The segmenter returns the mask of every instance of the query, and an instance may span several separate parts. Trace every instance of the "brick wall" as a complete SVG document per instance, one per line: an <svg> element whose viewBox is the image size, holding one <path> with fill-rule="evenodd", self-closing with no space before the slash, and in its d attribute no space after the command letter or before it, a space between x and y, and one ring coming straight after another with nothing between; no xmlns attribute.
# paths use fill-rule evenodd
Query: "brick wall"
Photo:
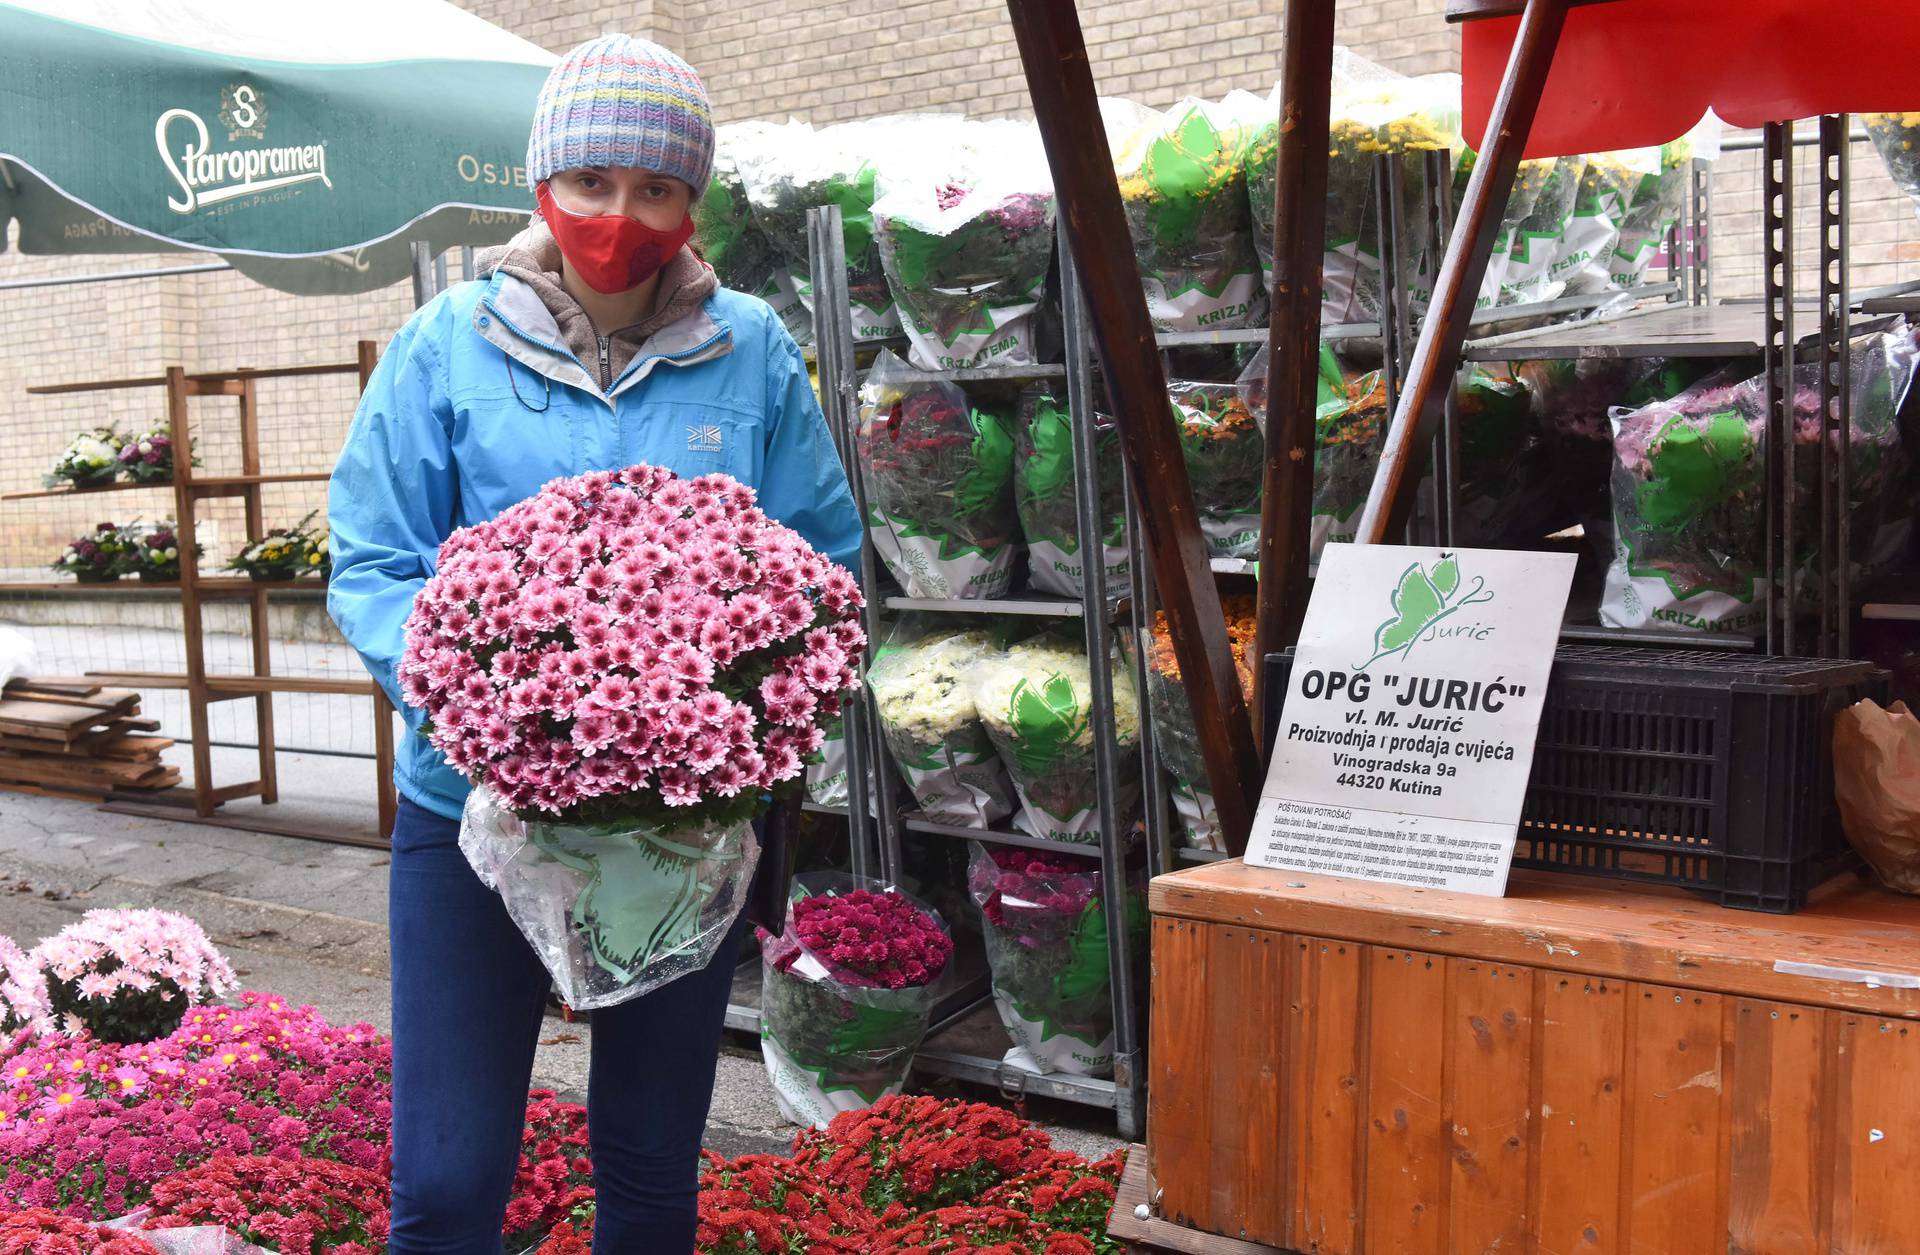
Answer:
<svg viewBox="0 0 1920 1255"><path fill-rule="evenodd" d="M1005 9L995 0L936 4L929 0L763 0L749 7L730 0L645 0L624 4L572 0L466 0L466 8L556 52L609 29L654 35L678 48L705 74L721 121L794 115L819 123L908 110L963 110L980 117L1021 114L1028 105ZM229 272L104 285L0 291L0 420L10 437L0 456L0 492L32 488L74 431L105 418L125 429L163 417L158 391L128 391L59 398L28 398L22 390L35 383L157 374L168 363L199 369L351 360L356 339L386 340L411 309L406 285L355 298L302 298L273 293ZM1278 76L1280 0L1081 0L1082 18L1100 90L1161 107L1188 93L1217 96L1236 86L1264 92ZM333 460L352 409L351 378L263 383L263 455L269 470L324 470ZM1357 51L1407 74L1457 68L1456 40L1440 18L1444 0L1377 0L1340 5L1337 37ZM1870 146L1855 146L1855 284L1862 287L1920 275L1920 216L1890 186ZM66 539L108 516L152 518L171 504L165 492L0 505L0 571L34 567L54 555ZM1752 294L1758 290L1757 161L1749 152L1722 161L1716 191L1716 295ZM0 253L0 281L180 262L180 256L27 259ZM195 401L208 470L236 470L230 401ZM320 485L274 489L267 502L270 522L292 521L322 502ZM223 506L207 512L219 530L218 562L238 532L238 516Z"/></svg>

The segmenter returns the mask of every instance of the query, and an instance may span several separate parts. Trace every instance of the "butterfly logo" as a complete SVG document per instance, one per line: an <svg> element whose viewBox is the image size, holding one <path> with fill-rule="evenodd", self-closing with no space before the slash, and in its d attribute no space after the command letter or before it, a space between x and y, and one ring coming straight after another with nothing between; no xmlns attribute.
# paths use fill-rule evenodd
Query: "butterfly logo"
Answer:
<svg viewBox="0 0 1920 1255"><path fill-rule="evenodd" d="M1363 671L1381 658L1397 654L1405 658L1428 630L1467 606L1493 601L1494 593L1485 589L1483 578L1475 576L1471 589L1462 591L1459 562L1452 554L1443 554L1430 573L1416 560L1402 575L1391 597L1392 615L1375 631L1372 656L1355 669Z"/></svg>

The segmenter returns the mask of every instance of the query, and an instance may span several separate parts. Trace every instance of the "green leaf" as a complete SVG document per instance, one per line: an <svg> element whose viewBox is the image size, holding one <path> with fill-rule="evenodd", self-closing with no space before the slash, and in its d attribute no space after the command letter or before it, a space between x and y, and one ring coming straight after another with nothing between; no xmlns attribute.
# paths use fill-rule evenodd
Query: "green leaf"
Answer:
<svg viewBox="0 0 1920 1255"><path fill-rule="evenodd" d="M1410 647L1441 612L1444 606L1444 598L1416 561L1404 572L1391 601L1397 616L1381 626L1375 636L1374 649L1376 657Z"/></svg>
<svg viewBox="0 0 1920 1255"><path fill-rule="evenodd" d="M1459 583L1459 569L1457 559L1447 556L1437 565L1432 575L1432 583L1443 599L1451 597Z"/></svg>

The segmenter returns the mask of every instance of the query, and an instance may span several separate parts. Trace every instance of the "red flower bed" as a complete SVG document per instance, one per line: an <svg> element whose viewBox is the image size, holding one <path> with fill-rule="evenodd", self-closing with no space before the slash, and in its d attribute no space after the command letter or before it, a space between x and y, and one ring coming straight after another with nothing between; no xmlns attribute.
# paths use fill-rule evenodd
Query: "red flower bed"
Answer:
<svg viewBox="0 0 1920 1255"><path fill-rule="evenodd" d="M390 1190L386 1174L322 1159L223 1156L163 1179L154 1188L144 1227L154 1230L219 1224L247 1241L287 1255L373 1255L386 1249Z"/></svg>
<svg viewBox="0 0 1920 1255"><path fill-rule="evenodd" d="M946 1102L927 1097L902 1095L885 1098L870 1108L837 1116L826 1130L804 1130L795 1141L795 1162L826 1184L858 1196L883 1220L891 1219L896 1205L910 1212L929 1211L973 1200L1000 1183L1048 1165L1054 1155L1047 1134L1007 1111L989 1105Z"/></svg>
<svg viewBox="0 0 1920 1255"><path fill-rule="evenodd" d="M1004 1255L1093 1255L1095 1247L1080 1234L1053 1230L1009 1208L977 1205L942 1208L913 1218L882 1233L872 1255L950 1255L957 1252L981 1251Z"/></svg>
<svg viewBox="0 0 1920 1255"><path fill-rule="evenodd" d="M0 1215L0 1255L160 1255L158 1249L137 1234L102 1228L45 1209L37 1208Z"/></svg>

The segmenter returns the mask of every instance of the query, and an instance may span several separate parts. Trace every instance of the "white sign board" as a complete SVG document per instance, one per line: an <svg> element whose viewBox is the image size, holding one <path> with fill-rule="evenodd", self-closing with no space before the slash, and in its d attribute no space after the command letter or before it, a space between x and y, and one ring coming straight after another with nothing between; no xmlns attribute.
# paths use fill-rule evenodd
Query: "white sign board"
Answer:
<svg viewBox="0 0 1920 1255"><path fill-rule="evenodd" d="M1245 861L1250 865L1333 874L1406 885L1500 895L1505 890L1550 669L1576 561L1572 555L1329 544L1324 552L1292 668L1267 777Z"/></svg>

